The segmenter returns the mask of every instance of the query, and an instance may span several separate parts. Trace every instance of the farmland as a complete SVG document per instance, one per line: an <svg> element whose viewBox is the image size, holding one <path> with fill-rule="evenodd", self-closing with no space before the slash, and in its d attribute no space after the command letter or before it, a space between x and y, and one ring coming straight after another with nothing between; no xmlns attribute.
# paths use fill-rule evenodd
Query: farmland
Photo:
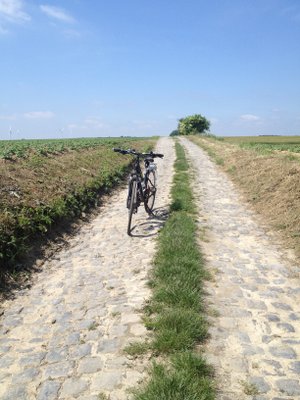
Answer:
<svg viewBox="0 0 300 400"><path fill-rule="evenodd" d="M231 180L236 184L243 196L271 230L276 232L286 247L294 249L295 253L300 256L300 160L299 155L300 137L268 136L256 137L226 137L219 140L196 137L192 138L194 142L202 147L226 173L230 175Z"/></svg>
<svg viewBox="0 0 300 400"><path fill-rule="evenodd" d="M262 153L283 152L300 153L300 136L243 136L245 137L240 136L236 137L227 137L221 138L227 143L236 144L243 148L253 149Z"/></svg>
<svg viewBox="0 0 300 400"><path fill-rule="evenodd" d="M121 140L112 138L77 138L72 139L60 139L38 140L40 139L32 140L20 140L12 141L6 140L0 141L0 158L5 159L12 160L20 158L27 158L33 155L40 155L44 156L61 154L72 151L77 151L85 149L90 149L105 145L116 145ZM124 139L122 143L126 143L126 139Z"/></svg>
<svg viewBox="0 0 300 400"><path fill-rule="evenodd" d="M8 268L14 268L19 256L25 253L28 249L29 242L38 237L46 235L59 223L70 221L86 212L89 207L97 204L99 193L105 192L123 177L130 163L131 159L113 152L112 147L116 146L141 150L149 150L155 144L156 138L84 138L86 139L4 141L0 142L0 248L0 256L1 272Z"/></svg>

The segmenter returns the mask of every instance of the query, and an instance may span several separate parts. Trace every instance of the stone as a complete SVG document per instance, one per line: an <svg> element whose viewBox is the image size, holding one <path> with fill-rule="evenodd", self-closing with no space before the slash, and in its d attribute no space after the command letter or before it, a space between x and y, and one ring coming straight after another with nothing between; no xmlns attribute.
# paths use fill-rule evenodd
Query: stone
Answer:
<svg viewBox="0 0 300 400"><path fill-rule="evenodd" d="M22 373L15 375L14 374L13 381L15 385L15 383L19 384L23 383L23 384L32 382L35 377L39 375L39 370L35 368L26 368Z"/></svg>
<svg viewBox="0 0 300 400"><path fill-rule="evenodd" d="M262 377L251 377L249 380L251 384L255 385L260 393L267 393L270 389L270 387Z"/></svg>
<svg viewBox="0 0 300 400"><path fill-rule="evenodd" d="M299 374L300 377L300 361L294 361L296 362L292 362L289 366L289 369L295 373Z"/></svg>
<svg viewBox="0 0 300 400"><path fill-rule="evenodd" d="M91 352L91 345L89 344L84 344L76 346L75 346L69 350L69 355L70 359L80 359L90 354Z"/></svg>
<svg viewBox="0 0 300 400"><path fill-rule="evenodd" d="M14 362L14 359L11 357L7 355L6 355L0 358L0 368L2 369L6 369L10 367Z"/></svg>
<svg viewBox="0 0 300 400"><path fill-rule="evenodd" d="M277 327L280 328L286 332L293 333L291 332L295 332L295 330L293 326L291 324L287 323L279 323L278 322Z"/></svg>
<svg viewBox="0 0 300 400"><path fill-rule="evenodd" d="M271 304L275 307L275 308L288 311L292 311L292 309L288 304L277 302L275 302Z"/></svg>
<svg viewBox="0 0 300 400"><path fill-rule="evenodd" d="M274 338L273 336L263 335L262 338L262 342L267 344L271 342L271 341L275 339Z"/></svg>
<svg viewBox="0 0 300 400"><path fill-rule="evenodd" d="M52 364L49 366L47 366L44 372L44 378L49 379L61 378L65 378L72 374L73 370L74 363L69 361L64 361L66 362L55 363L57 364Z"/></svg>
<svg viewBox="0 0 300 400"><path fill-rule="evenodd" d="M93 357L88 357L90 358L85 358L79 362L78 371L79 374L89 374L94 373L102 369L103 365L103 361L99 358Z"/></svg>
<svg viewBox="0 0 300 400"><path fill-rule="evenodd" d="M265 351L261 348L257 346L253 346L244 344L242 345L243 351L243 355L248 356L260 354L263 354L264 352Z"/></svg>
<svg viewBox="0 0 300 400"><path fill-rule="evenodd" d="M285 346L274 346L269 348L272 355L279 358L294 359L298 356L296 354L295 352L291 347Z"/></svg>
<svg viewBox="0 0 300 400"><path fill-rule="evenodd" d="M253 397L253 400L268 400L265 396L257 395Z"/></svg>
<svg viewBox="0 0 300 400"><path fill-rule="evenodd" d="M22 324L23 320L23 318L10 316L6 318L2 321L2 325L7 329L10 329Z"/></svg>
<svg viewBox="0 0 300 400"><path fill-rule="evenodd" d="M66 344L70 346L73 345L78 344L80 341L80 334L78 333L73 333L69 335L66 340Z"/></svg>
<svg viewBox="0 0 300 400"><path fill-rule="evenodd" d="M292 313L289 315L289 319L293 321L300 320L300 313Z"/></svg>
<svg viewBox="0 0 300 400"><path fill-rule="evenodd" d="M266 317L267 318L269 322L279 322L280 320L280 319L277 315L273 314L267 314Z"/></svg>
<svg viewBox="0 0 300 400"><path fill-rule="evenodd" d="M91 384L91 390L94 391L100 390L98 391L105 390L110 391L117 387L121 383L122 379L122 372L118 371L104 371L106 372L98 373L96 377L92 379Z"/></svg>
<svg viewBox="0 0 300 400"><path fill-rule="evenodd" d="M25 366L30 366L35 367L39 366L45 357L46 356L46 352L42 352L38 353L35 353L31 354L28 356L22 357L19 362L20 365Z"/></svg>
<svg viewBox="0 0 300 400"><path fill-rule="evenodd" d="M274 397L276 398L272 398L272 400L289 400L285 398L283 398L279 397L281 398L277 397ZM291 399L290 398L290 400L291 400Z"/></svg>
<svg viewBox="0 0 300 400"><path fill-rule="evenodd" d="M98 347L98 353L107 353L114 352L119 348L120 342L118 338L113 338L115 339L106 339L101 342Z"/></svg>
<svg viewBox="0 0 300 400"><path fill-rule="evenodd" d="M62 383L50 380L48 381L43 382L38 391L37 396L37 400L53 400L57 399L59 388L60 390L61 384Z"/></svg>
<svg viewBox="0 0 300 400"><path fill-rule="evenodd" d="M63 361L66 359L68 352L66 347L62 348L60 348L52 350L49 351L45 359L48 363L51 363Z"/></svg>
<svg viewBox="0 0 300 400"><path fill-rule="evenodd" d="M280 379L276 381L277 386L281 392L282 392L289 396L296 396L300 395L300 389L299 380L291 379Z"/></svg>
<svg viewBox="0 0 300 400"><path fill-rule="evenodd" d="M250 309L261 310L267 310L266 304L262 301L256 300L257 301L251 300L250 299L247 303L247 304Z"/></svg>
<svg viewBox="0 0 300 400"><path fill-rule="evenodd" d="M282 364L281 366L280 362L274 360L270 360L264 359L263 361L269 365L277 369L278 369L282 368Z"/></svg>
<svg viewBox="0 0 300 400"><path fill-rule="evenodd" d="M8 390L1 399L2 400L28 400L28 394L24 385L20 386L13 386L8 389Z"/></svg>
<svg viewBox="0 0 300 400"><path fill-rule="evenodd" d="M251 343L249 336L246 332L237 332L237 334L236 335L240 342L247 343Z"/></svg>
<svg viewBox="0 0 300 400"><path fill-rule="evenodd" d="M283 339L282 342L286 344L298 345L300 344L300 340L294 339Z"/></svg>
<svg viewBox="0 0 300 400"><path fill-rule="evenodd" d="M88 387L88 382L80 378L70 378L63 383L61 393L62 396L76 397L86 390Z"/></svg>

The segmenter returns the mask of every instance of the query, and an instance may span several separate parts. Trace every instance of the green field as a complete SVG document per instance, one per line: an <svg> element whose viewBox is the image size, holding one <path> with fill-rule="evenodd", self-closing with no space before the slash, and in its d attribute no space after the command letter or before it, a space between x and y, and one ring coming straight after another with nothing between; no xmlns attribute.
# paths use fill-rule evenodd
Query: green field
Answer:
<svg viewBox="0 0 300 400"><path fill-rule="evenodd" d="M53 154L60 154L74 150L76 151L99 147L97 146L109 145L113 146L120 142L120 138L74 138L72 139L52 139L18 140L4 140L0 141L0 158L5 159L27 158L33 155L43 155L45 156ZM133 138L122 138L122 142L130 141Z"/></svg>
<svg viewBox="0 0 300 400"><path fill-rule="evenodd" d="M244 148L251 148L259 151L266 152L274 152L272 151L281 152L285 152L300 153L300 136L239 136L235 137L234 136L230 137L225 137L221 138L228 143L236 144Z"/></svg>

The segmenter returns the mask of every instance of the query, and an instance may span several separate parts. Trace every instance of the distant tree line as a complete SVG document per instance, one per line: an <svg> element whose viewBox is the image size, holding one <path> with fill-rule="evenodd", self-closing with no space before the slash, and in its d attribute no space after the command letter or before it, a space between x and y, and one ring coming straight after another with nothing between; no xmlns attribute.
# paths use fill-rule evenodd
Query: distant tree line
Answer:
<svg viewBox="0 0 300 400"><path fill-rule="evenodd" d="M176 130L173 130L170 135L171 136L184 135L193 135L197 134L202 135L208 134L206 133L209 132L210 125L210 121L200 114L197 114L189 116L179 119L178 125Z"/></svg>

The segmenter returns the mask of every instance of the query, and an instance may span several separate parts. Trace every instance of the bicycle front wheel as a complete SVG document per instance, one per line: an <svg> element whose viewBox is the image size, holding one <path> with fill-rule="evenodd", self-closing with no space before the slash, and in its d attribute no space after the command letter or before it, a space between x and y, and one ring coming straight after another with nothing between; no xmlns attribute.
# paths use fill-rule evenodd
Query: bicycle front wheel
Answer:
<svg viewBox="0 0 300 400"><path fill-rule="evenodd" d="M146 212L151 215L153 209L155 200L156 192L156 176L155 171L151 170L146 173L145 186L144 204Z"/></svg>
<svg viewBox="0 0 300 400"><path fill-rule="evenodd" d="M131 230L132 216L135 211L136 213L137 205L137 181L135 180L134 179L131 183L131 195L129 205L128 224L127 230L127 234L130 235L131 235Z"/></svg>

